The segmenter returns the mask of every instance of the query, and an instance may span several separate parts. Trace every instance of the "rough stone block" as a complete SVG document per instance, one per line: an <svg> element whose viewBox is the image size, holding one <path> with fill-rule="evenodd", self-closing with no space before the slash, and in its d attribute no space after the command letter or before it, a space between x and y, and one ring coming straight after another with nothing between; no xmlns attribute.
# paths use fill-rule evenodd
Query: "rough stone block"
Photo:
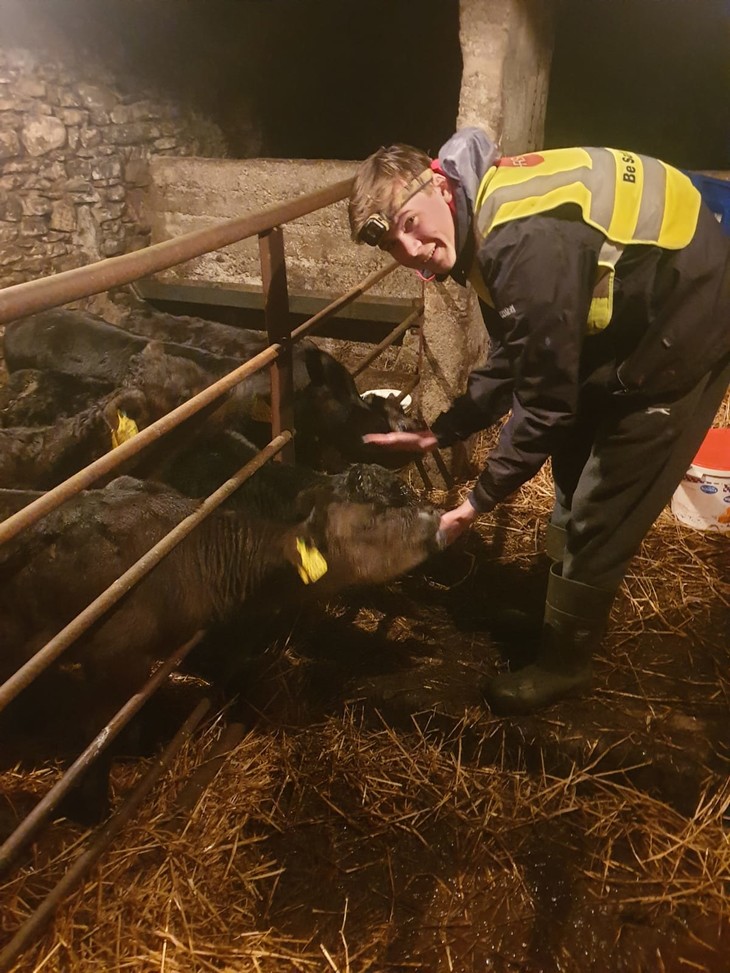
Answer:
<svg viewBox="0 0 730 973"><path fill-rule="evenodd" d="M51 116L38 116L29 120L22 129L20 137L28 153L32 156L41 156L64 145L66 141L66 128L61 121Z"/></svg>

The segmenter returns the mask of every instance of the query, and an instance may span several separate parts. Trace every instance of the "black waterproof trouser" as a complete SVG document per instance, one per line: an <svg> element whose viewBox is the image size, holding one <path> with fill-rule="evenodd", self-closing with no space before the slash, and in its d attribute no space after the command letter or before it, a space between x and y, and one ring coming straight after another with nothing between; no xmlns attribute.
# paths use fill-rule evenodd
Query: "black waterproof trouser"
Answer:
<svg viewBox="0 0 730 973"><path fill-rule="evenodd" d="M730 382L730 359L724 359L687 391L650 399L595 390L579 408L575 425L567 440L552 457L556 499L551 522L567 531L563 577L615 592L624 576L628 563L690 466L720 406Z"/></svg>

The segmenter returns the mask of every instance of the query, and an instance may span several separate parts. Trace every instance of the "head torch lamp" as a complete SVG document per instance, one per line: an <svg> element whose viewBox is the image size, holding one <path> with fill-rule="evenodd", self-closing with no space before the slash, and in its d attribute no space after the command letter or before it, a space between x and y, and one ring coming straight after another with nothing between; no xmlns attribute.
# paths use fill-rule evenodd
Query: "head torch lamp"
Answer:
<svg viewBox="0 0 730 973"><path fill-rule="evenodd" d="M394 195L390 213L378 212L371 214L364 222L358 234L358 240L374 247L380 245L384 237L390 229L395 217L400 209L415 195L430 184L434 174L431 169L426 169L413 179L399 192Z"/></svg>

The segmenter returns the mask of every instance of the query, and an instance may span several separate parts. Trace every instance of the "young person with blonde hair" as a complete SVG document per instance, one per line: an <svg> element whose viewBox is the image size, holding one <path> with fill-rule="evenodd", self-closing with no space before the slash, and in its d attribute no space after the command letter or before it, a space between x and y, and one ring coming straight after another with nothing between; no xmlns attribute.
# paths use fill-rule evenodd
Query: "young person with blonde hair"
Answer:
<svg viewBox="0 0 730 973"><path fill-rule="evenodd" d="M504 157L483 130L468 127L455 133L434 159L412 146L396 145L377 150L358 168L349 208L353 239L382 249L429 281L450 278L477 291L490 342L489 360L470 375L465 393L425 431L389 433L365 438L384 447L422 452L455 443L509 415L467 500L443 515L441 527L447 541L453 541L478 517L509 497L551 458L556 497L545 544L552 560L541 636L534 663L490 680L485 697L496 713L526 713L584 689L591 681L591 658L604 633L614 596L630 560L688 468L716 414L730 380L730 242L686 175L661 161L638 153L604 148L564 148Z"/></svg>

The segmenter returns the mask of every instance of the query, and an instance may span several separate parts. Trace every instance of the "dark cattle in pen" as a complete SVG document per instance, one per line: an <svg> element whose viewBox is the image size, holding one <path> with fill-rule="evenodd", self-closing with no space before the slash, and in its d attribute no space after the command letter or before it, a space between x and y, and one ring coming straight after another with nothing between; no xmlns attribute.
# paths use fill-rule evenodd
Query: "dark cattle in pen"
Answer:
<svg viewBox="0 0 730 973"><path fill-rule="evenodd" d="M63 309L36 314L7 326L5 339L7 368L47 368L121 385L140 387L148 397L153 414L157 412L148 384L140 380L137 372L141 366L148 370L156 356L167 399L183 401L239 365L242 357L221 357L201 348L166 341L159 344L117 328L88 313ZM395 453L361 442L364 434L408 427L410 422L396 404L368 403L362 399L349 372L337 360L308 341L296 344L293 355L294 412L297 435L295 446L298 462L335 473L351 462L376 462L394 469L411 461L412 455ZM270 400L268 372L264 370L244 380L228 395L215 422L239 430L262 446L270 437ZM253 345L247 344L240 349L249 353ZM150 347L157 349L148 359ZM173 385L178 394L171 395Z"/></svg>
<svg viewBox="0 0 730 973"><path fill-rule="evenodd" d="M49 489L112 449L112 432L117 430L121 413L133 420L139 430L166 414L209 383L209 376L193 361L166 353L159 343L149 343L128 359L124 387L112 391L105 382L62 373L23 369L11 374L8 384L0 390L0 408L4 405L3 418L25 420L27 425L0 424L0 488ZM93 403L73 414L63 414L67 403L82 403L86 398ZM180 428L178 435L185 437L191 435L188 428ZM136 469L149 453L133 461Z"/></svg>
<svg viewBox="0 0 730 973"><path fill-rule="evenodd" d="M122 382L128 357L140 351L149 340L162 341L172 353L184 353L200 363L231 360L234 364L248 360L267 346L268 340L265 333L221 324L194 317L172 315L146 308L128 311L119 325L111 325L98 315L77 309L55 308L14 321L7 326L5 341L5 358L10 372L22 368L61 368L70 374L91 375L114 384Z"/></svg>
<svg viewBox="0 0 730 973"><path fill-rule="evenodd" d="M111 389L108 383L65 374L51 370L21 369L10 374L6 383L0 386L0 427L53 425L58 419L75 415L104 398Z"/></svg>
<svg viewBox="0 0 730 973"><path fill-rule="evenodd" d="M416 505L416 497L395 472L374 464L353 464L337 474L328 474L301 466L269 462L238 488L226 502L226 507L247 510L274 520L292 522L305 516L317 498L371 504L381 509ZM206 497L257 454L257 447L234 430L225 430L210 436L200 436L185 449L149 473L153 479L160 479L189 497Z"/></svg>
<svg viewBox="0 0 730 973"><path fill-rule="evenodd" d="M115 391L132 388L142 393L147 401L151 421L169 412L191 395L210 384L211 376L194 361L168 353L160 342L148 342L124 361L124 370L118 383L95 377L88 377L51 369L24 368L10 373L7 383L0 387L0 427L53 425L58 419L71 417L99 403Z"/></svg>
<svg viewBox="0 0 730 973"><path fill-rule="evenodd" d="M395 397L367 396L361 397L348 370L325 352L307 358L306 348L317 348L306 340L294 346L294 389L305 389L311 382L316 388L308 390L308 407L300 410L304 418L312 416L311 429L300 430L300 438L309 442L316 433L315 427L323 415L331 415L330 426L323 435L317 437L320 452L326 449L321 440L336 434L349 420L333 410L328 398L331 391L341 410L343 402L353 411L355 420L368 427L364 432L375 431L374 426L380 431L410 431L424 427L422 423L409 417ZM187 345L219 355L246 360L263 350L269 342L266 334L190 316L173 315L150 308L130 310L125 316L122 326L132 333L152 339ZM358 457L365 462L377 462L401 466L411 457L398 456L394 461L381 450L363 447ZM346 456L352 458L350 446L339 444ZM306 373L300 369L302 359L306 366ZM264 392L268 401L268 384ZM368 411L361 410L363 401ZM301 426L302 416L298 416Z"/></svg>
<svg viewBox="0 0 730 973"><path fill-rule="evenodd" d="M166 655L202 628L211 629L235 622L233 651L242 655L251 650L245 615L249 606L274 617L278 605L288 609L307 597L327 597L351 585L384 583L416 566L439 548L437 513L420 508L384 509L364 504L318 502L304 521L291 525L262 520L247 512L219 510L190 534L63 655L57 678L71 679L74 663L81 665L83 696L77 684L73 692L80 701L75 735L86 744L146 677L154 661ZM4 681L162 537L200 505L165 486L121 476L104 489L83 492L0 548L0 682ZM108 774L111 755L107 752L64 806L63 811L90 824L108 809ZM34 491L0 490L0 521L42 495ZM228 648L221 658L214 644L212 658L202 666L207 678L227 680L237 664ZM52 672L30 689L41 694L59 691ZM24 693L13 706L12 719L23 713ZM319 555L326 559L326 573L317 578Z"/></svg>
<svg viewBox="0 0 730 973"><path fill-rule="evenodd" d="M247 360L263 350L270 343L265 332L236 327L193 316L168 314L149 307L131 309L124 317L121 326L129 332L150 339L192 346L219 356Z"/></svg>
<svg viewBox="0 0 730 973"><path fill-rule="evenodd" d="M389 510L367 504L316 502L308 518L293 526L264 520L236 510L217 510L168 555L69 651L65 660L80 662L109 705L115 705L142 681L154 661L202 629L222 622L250 601L288 604L304 596L330 595L351 585L384 583L413 568L438 548L438 515L430 509L407 507ZM198 508L199 503L166 486L122 476L105 488L81 493L0 548L0 677L5 678L39 649L173 527ZM22 507L22 492L0 490L0 519ZM315 570L320 554L326 559L327 571L317 579ZM26 503L39 495L29 491Z"/></svg>
<svg viewBox="0 0 730 973"><path fill-rule="evenodd" d="M4 339L4 358L9 374L20 369L30 368L58 371L67 375L94 379L116 387L124 384L130 359L141 352L148 343L147 339L110 324L92 313L73 309L60 308L44 311L10 323L6 327ZM214 374L223 374L240 363L240 359L229 360L183 344L167 343L165 350L174 355L191 359Z"/></svg>
<svg viewBox="0 0 730 973"><path fill-rule="evenodd" d="M145 398L139 391L129 389L108 397L100 403L70 417L62 418L51 426L0 428L0 487L44 490L52 488L111 449L112 445L112 432L118 430L120 413L134 419L139 429L149 422L149 413Z"/></svg>

